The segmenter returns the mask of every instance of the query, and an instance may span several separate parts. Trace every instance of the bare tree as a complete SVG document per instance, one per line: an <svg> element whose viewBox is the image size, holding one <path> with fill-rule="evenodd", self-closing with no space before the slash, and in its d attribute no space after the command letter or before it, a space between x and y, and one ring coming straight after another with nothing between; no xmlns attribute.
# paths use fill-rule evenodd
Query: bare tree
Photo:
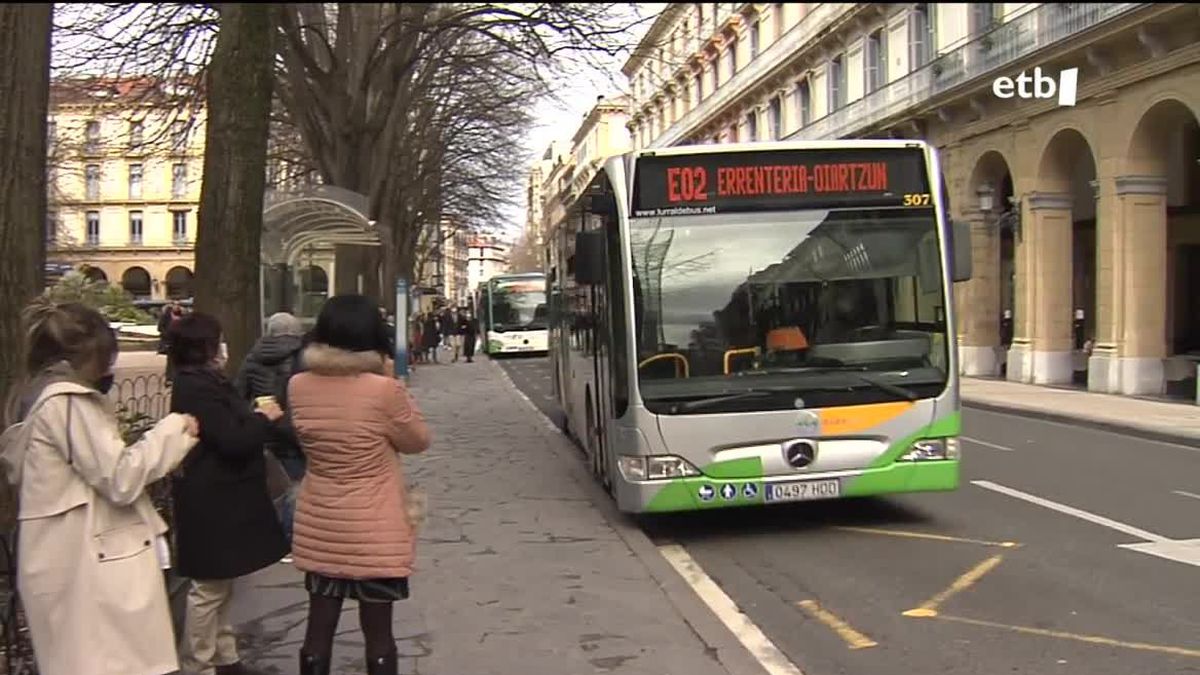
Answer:
<svg viewBox="0 0 1200 675"><path fill-rule="evenodd" d="M213 314L221 321L229 349L229 363L238 365L256 340L260 330L259 271L268 135L272 96L274 43L278 5L230 3L221 5L220 27L207 76L208 116L204 169L196 247L196 277L195 302L197 309Z"/></svg>
<svg viewBox="0 0 1200 675"><path fill-rule="evenodd" d="M543 270L542 259L542 252L529 232L525 231L510 251L508 265L508 271L514 273L539 271Z"/></svg>
<svg viewBox="0 0 1200 675"><path fill-rule="evenodd" d="M530 122L526 112L546 90L545 83L563 53L614 53L627 48L627 24L614 19L614 5L598 3L426 4L361 5L348 3L333 6L308 3L288 5L284 18L280 97L324 181L369 195L373 217L382 227L385 279L413 275L422 230L450 212L463 222L496 217L502 206L514 200L522 166L519 142Z"/></svg>
<svg viewBox="0 0 1200 675"><path fill-rule="evenodd" d="M42 289L45 256L46 198L47 115L49 91L52 4L16 3L0 6L0 92L4 93L5 103L0 109L0 249L4 252L0 263L0 347L0 400L6 401L15 382L23 372L24 342L20 318L21 309Z"/></svg>

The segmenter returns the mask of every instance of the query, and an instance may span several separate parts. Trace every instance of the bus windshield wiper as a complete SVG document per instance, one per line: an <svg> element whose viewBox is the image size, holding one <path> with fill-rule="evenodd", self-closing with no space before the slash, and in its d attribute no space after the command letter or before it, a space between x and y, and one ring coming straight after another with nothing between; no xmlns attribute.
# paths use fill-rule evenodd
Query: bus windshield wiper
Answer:
<svg viewBox="0 0 1200 675"><path fill-rule="evenodd" d="M708 397L676 403L669 408L672 415L696 410L712 405L729 402L769 397L777 393L794 391L794 388L757 388L730 394Z"/></svg>
<svg viewBox="0 0 1200 675"><path fill-rule="evenodd" d="M912 402L919 398L915 392L907 388L880 380L866 373L866 368L861 366L843 365L841 366L821 366L787 369L792 372L812 373L845 372L862 382L881 390L904 398Z"/></svg>

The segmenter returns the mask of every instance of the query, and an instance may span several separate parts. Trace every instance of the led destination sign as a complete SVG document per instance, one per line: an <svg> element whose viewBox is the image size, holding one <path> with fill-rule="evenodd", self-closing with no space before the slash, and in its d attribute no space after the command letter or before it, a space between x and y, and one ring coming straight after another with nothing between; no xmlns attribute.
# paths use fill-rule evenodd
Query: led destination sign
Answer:
<svg viewBox="0 0 1200 675"><path fill-rule="evenodd" d="M889 148L885 149L788 150L647 157L637 159L632 211L635 217L710 214L744 211L765 211L878 206L931 206L931 197L924 153L918 148Z"/></svg>

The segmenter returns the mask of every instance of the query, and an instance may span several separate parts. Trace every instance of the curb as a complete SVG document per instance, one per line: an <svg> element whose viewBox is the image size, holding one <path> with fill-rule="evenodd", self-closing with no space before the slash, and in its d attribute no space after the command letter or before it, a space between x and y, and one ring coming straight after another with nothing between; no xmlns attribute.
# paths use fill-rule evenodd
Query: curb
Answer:
<svg viewBox="0 0 1200 675"><path fill-rule="evenodd" d="M489 358L488 363L497 370L504 381L528 406L543 423L542 431L550 441L549 449L556 458L565 463L572 478L591 504L645 568L676 612L697 638L708 654L730 675L768 675L768 671L737 639L659 552L654 543L616 507L615 503L583 465L581 452L562 432L516 385L500 365Z"/></svg>
<svg viewBox="0 0 1200 675"><path fill-rule="evenodd" d="M1080 426L1157 442L1200 448L1200 437L1192 434L1158 430L1135 425L1110 422L1052 411L999 404L962 397L962 406L984 411L1025 417L1074 426Z"/></svg>

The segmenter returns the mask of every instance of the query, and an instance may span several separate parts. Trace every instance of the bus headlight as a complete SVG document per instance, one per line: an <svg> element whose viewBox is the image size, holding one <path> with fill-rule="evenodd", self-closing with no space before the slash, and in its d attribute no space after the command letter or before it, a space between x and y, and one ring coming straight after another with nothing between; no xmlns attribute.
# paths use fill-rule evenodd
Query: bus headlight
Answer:
<svg viewBox="0 0 1200 675"><path fill-rule="evenodd" d="M686 460L680 457L668 455L657 456L618 456L618 467L624 477L628 480L634 481L657 480L695 476L701 475L699 471Z"/></svg>
<svg viewBox="0 0 1200 675"><path fill-rule="evenodd" d="M959 440L955 437L924 439L915 442L908 452L901 456L897 461L912 461L951 460L959 458Z"/></svg>

